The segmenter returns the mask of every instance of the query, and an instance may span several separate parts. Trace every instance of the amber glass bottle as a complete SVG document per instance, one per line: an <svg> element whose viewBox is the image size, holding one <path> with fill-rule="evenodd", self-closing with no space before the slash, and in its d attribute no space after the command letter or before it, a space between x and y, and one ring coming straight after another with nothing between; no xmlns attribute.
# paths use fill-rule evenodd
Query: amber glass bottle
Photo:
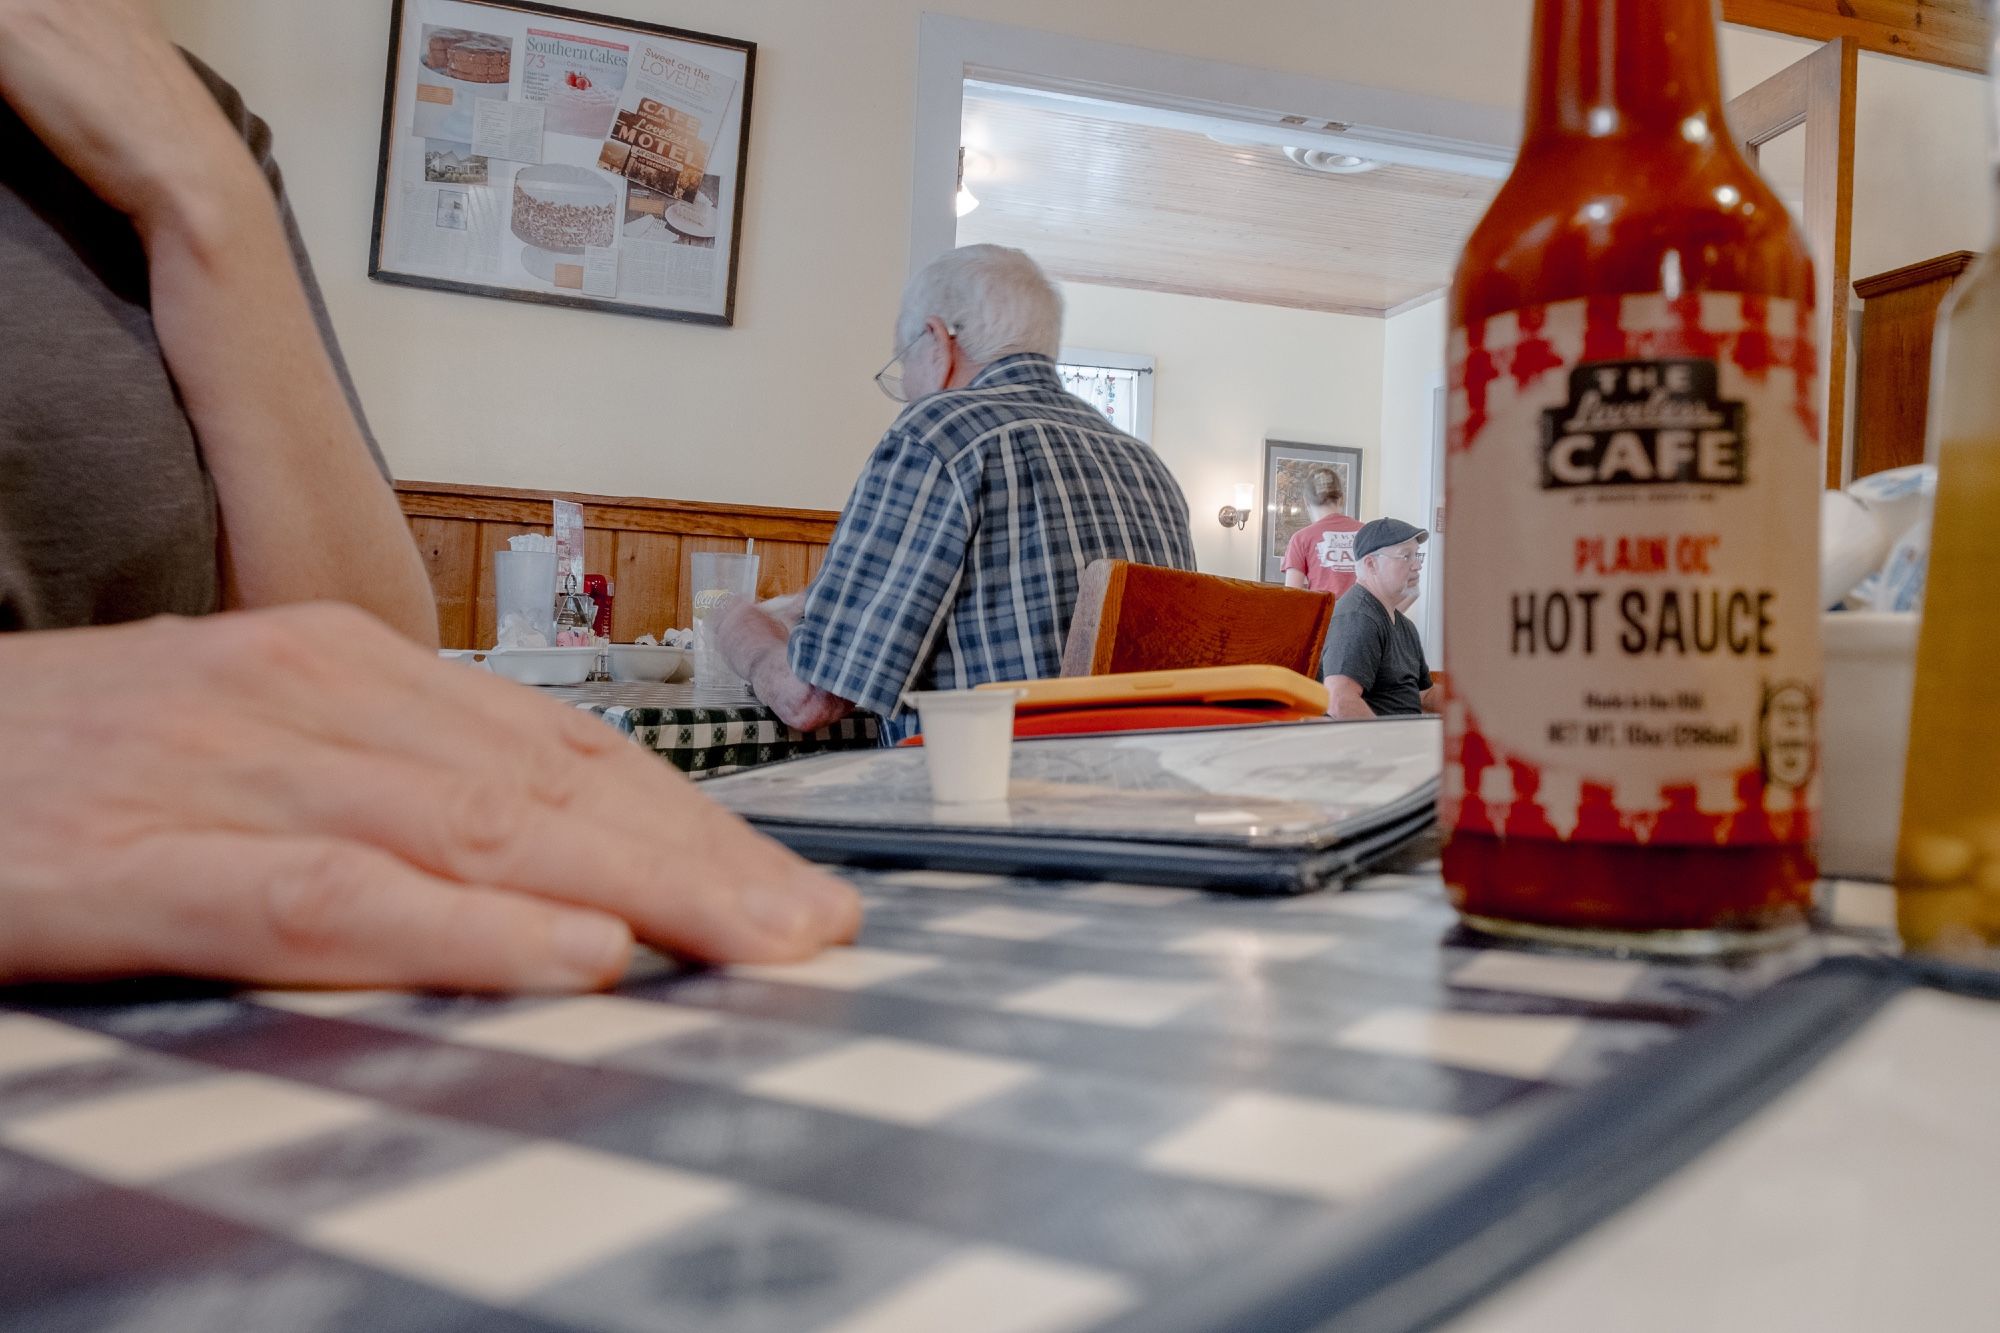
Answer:
<svg viewBox="0 0 2000 1333"><path fill-rule="evenodd" d="M2000 713L1991 702L1995 663L2000 657L2000 375L2000 241L1996 244L1955 287L1940 314L1933 354L1929 454L1938 469L1938 488L1917 660L1898 864L1899 922L1907 946L2000 967ZM2000 69L1989 74L1989 141L2000 202ZM1988 11L2000 23L2000 4Z"/></svg>
<svg viewBox="0 0 2000 1333"><path fill-rule="evenodd" d="M1731 141L1723 119L1712 0L1537 0L1525 137L1515 169L1468 243L1451 292L1451 404L1445 593L1451 702L1447 712L1444 873L1460 913L1476 929L1662 952L1718 952L1783 940L1802 926L1814 876L1819 660L1816 566L1820 401L1811 260L1786 210Z"/></svg>

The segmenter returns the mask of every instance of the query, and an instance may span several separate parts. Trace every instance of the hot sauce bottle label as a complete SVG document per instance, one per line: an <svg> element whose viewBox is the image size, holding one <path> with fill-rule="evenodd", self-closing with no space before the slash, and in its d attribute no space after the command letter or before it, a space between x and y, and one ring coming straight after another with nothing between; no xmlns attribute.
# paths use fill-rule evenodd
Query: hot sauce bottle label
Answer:
<svg viewBox="0 0 2000 1333"><path fill-rule="evenodd" d="M1445 597L1451 700L1447 707L1443 815L1450 828L1497 836L1629 844L1717 845L1803 841L1812 837L1817 803L1818 600L1818 362L1809 309L1800 303L1731 293L1591 298L1511 311L1452 334Z"/></svg>

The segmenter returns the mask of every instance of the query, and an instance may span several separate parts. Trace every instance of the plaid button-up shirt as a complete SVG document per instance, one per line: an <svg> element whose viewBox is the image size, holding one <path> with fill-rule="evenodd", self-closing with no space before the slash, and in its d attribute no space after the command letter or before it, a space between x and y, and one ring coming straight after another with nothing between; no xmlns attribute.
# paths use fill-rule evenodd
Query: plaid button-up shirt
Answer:
<svg viewBox="0 0 2000 1333"><path fill-rule="evenodd" d="M900 706L906 689L967 688L983 682L1056 676L1082 570L1097 558L1112 558L1182 569L1194 569L1188 505L1172 475L1147 445L1113 428L1095 408L1063 390L1053 361L1025 353L996 360L966 388L933 394L908 406L878 444L849 499L789 643L790 665L802 680L883 716L883 739L890 744L916 731L916 717Z"/></svg>

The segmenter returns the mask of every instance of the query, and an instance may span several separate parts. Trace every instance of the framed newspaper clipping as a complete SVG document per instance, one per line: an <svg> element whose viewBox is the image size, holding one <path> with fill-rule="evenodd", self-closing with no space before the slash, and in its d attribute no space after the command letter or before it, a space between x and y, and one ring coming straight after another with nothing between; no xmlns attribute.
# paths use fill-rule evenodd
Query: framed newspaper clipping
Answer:
<svg viewBox="0 0 2000 1333"><path fill-rule="evenodd" d="M755 55L754 43L514 0L394 0L370 268L377 280L456 292L726 326L732 323Z"/></svg>

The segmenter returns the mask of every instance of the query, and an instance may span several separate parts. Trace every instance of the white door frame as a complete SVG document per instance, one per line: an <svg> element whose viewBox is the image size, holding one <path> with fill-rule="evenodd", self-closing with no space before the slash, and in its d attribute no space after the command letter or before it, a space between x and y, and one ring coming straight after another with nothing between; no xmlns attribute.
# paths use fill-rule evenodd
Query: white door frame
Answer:
<svg viewBox="0 0 2000 1333"><path fill-rule="evenodd" d="M1441 584L1443 573L1442 549L1445 539L1447 424L1448 402L1445 373L1433 372L1426 384L1427 456L1427 512L1422 524L1432 533L1427 543L1422 638L1427 660L1434 669L1442 666L1444 638L1443 590Z"/></svg>
<svg viewBox="0 0 2000 1333"><path fill-rule="evenodd" d="M957 218L953 207L967 76L1025 83L1038 88L1268 123L1272 112L1296 115L1320 124L1336 123L1386 146L1489 158L1498 151L1510 159L1519 141L1521 120L1517 111L1420 94L1258 68L927 12L920 16L911 198L909 268L912 273L956 244ZM1301 126L1300 140L1335 137Z"/></svg>

